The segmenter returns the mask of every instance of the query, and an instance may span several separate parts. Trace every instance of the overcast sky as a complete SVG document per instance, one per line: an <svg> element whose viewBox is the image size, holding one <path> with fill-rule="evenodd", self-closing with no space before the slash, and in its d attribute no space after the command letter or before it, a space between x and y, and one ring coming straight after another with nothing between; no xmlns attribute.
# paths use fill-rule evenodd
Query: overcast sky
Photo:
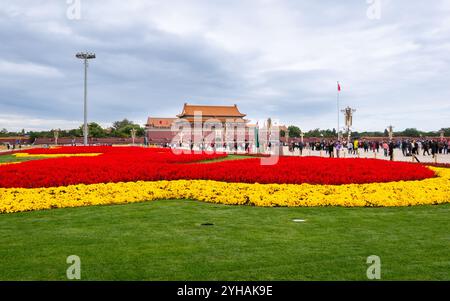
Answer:
<svg viewBox="0 0 450 301"><path fill-rule="evenodd" d="M29 130L59 128L65 129L79 126L83 120L83 63L75 58L75 52L88 50L96 53L97 58L90 63L88 74L89 119L108 127L113 121L125 118L143 124L148 116L171 117L180 113L183 103L235 105L252 120L271 118L286 124L295 124L306 130L317 128L335 128L337 123L336 82L341 81L340 103L342 108L348 105L357 109L353 121L356 130L382 130L391 123L397 131L412 126L424 130L435 130L450 126L450 0L381 0L380 11L376 5L378 0L333 1L329 0L256 1L248 0L179 0L142 1L80 0L81 10L77 10L77 0L1 0L0 9L0 128Z"/></svg>

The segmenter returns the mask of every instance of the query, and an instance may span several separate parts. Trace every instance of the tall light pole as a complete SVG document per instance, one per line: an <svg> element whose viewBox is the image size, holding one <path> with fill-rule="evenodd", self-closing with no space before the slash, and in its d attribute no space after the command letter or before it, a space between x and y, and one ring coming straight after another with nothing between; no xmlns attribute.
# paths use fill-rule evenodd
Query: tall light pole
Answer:
<svg viewBox="0 0 450 301"><path fill-rule="evenodd" d="M339 97L341 89L341 87L338 80L337 85L337 138L339 141L340 137L339 133L340 129L340 121L339 114L340 116L339 103Z"/></svg>
<svg viewBox="0 0 450 301"><path fill-rule="evenodd" d="M95 54L94 53L84 52L80 52L75 55L79 59L83 59L84 61L84 68L85 66L84 73L84 131L83 129L84 135L84 145L87 146L88 144L88 134L87 113L87 74L88 60L96 58Z"/></svg>

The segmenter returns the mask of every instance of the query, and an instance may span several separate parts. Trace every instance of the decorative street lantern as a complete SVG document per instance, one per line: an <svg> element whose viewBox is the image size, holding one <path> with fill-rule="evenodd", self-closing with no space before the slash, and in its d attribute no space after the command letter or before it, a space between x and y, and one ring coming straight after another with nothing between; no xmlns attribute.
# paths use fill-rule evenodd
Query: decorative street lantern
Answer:
<svg viewBox="0 0 450 301"><path fill-rule="evenodd" d="M345 116L345 125L347 133L347 137L348 141L350 141L351 135L351 130L353 117L353 113L356 112L356 109L352 109L352 108L348 106L343 110L340 111L343 112Z"/></svg>
<svg viewBox="0 0 450 301"><path fill-rule="evenodd" d="M135 144L135 140L137 131L135 128L133 128L129 131L131 132L132 142L133 146Z"/></svg>
<svg viewBox="0 0 450 301"><path fill-rule="evenodd" d="M58 145L58 141L59 135L60 130L58 129L54 129L53 132L55 145Z"/></svg>
<svg viewBox="0 0 450 301"><path fill-rule="evenodd" d="M391 125L389 125L387 129L388 130L389 140L390 141L392 141L393 137L393 126Z"/></svg>

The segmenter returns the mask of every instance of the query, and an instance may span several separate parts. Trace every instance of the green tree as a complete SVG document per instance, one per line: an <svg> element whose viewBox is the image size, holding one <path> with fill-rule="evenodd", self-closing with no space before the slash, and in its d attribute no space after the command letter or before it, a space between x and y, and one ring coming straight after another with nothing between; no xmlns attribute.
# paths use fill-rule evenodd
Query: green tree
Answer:
<svg viewBox="0 0 450 301"><path fill-rule="evenodd" d="M88 123L88 129L89 137L99 138L106 137L106 134L104 130L100 125L95 122L90 122L92 123ZM84 125L81 125L79 129L80 132L83 133Z"/></svg>
<svg viewBox="0 0 450 301"><path fill-rule="evenodd" d="M73 129L66 131L67 138L68 137L79 137L83 136L83 133L82 128L77 128L79 129Z"/></svg>
<svg viewBox="0 0 450 301"><path fill-rule="evenodd" d="M145 132L144 128L143 128L139 125L134 123L134 122L127 119L123 119L122 121L115 121L113 124L112 128L112 132L111 134L116 137L120 137L124 138L127 137L131 137L131 129L135 129L137 130L136 135L138 137L144 136Z"/></svg>
<svg viewBox="0 0 450 301"><path fill-rule="evenodd" d="M444 131L444 135L445 137L449 137L450 135L450 128L442 128L441 131Z"/></svg>
<svg viewBox="0 0 450 301"><path fill-rule="evenodd" d="M321 132L319 128L316 128L316 129L308 131L305 136L308 137L321 137Z"/></svg>
<svg viewBox="0 0 450 301"><path fill-rule="evenodd" d="M288 133L289 137L293 138L300 137L301 131L299 127L292 125L288 127Z"/></svg>
<svg viewBox="0 0 450 301"><path fill-rule="evenodd" d="M111 127L115 130L118 130L125 127L126 126L135 124L131 121L126 118L120 121L117 121L113 122L113 126Z"/></svg>
<svg viewBox="0 0 450 301"><path fill-rule="evenodd" d="M401 133L402 136L413 137L419 137L421 133L415 128L408 128L406 129L402 132Z"/></svg>

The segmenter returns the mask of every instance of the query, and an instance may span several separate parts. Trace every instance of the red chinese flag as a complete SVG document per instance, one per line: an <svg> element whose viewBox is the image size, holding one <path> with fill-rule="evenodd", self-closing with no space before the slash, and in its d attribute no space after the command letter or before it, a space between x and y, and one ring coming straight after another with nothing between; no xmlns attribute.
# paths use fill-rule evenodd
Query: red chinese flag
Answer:
<svg viewBox="0 0 450 301"><path fill-rule="evenodd" d="M338 81L337 87L339 92L341 91L341 87Z"/></svg>

